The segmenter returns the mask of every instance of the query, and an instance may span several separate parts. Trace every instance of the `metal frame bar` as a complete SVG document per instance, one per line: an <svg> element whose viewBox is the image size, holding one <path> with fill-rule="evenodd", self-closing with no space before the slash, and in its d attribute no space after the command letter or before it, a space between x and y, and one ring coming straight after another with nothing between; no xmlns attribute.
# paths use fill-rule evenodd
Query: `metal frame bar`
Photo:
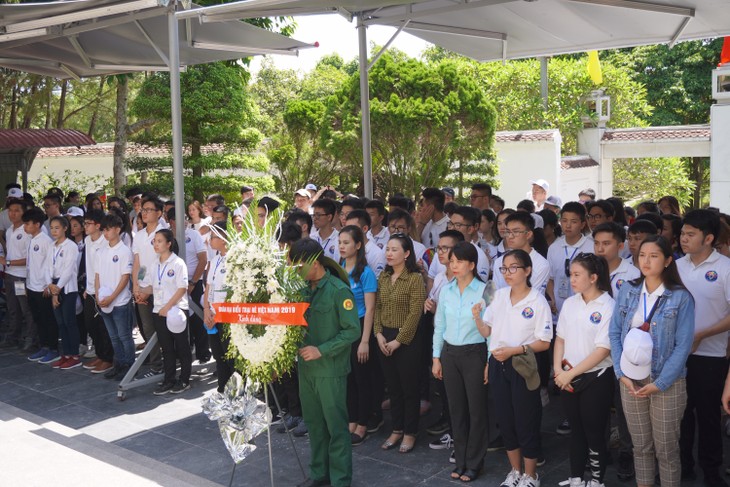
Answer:
<svg viewBox="0 0 730 487"><path fill-rule="evenodd" d="M671 49L678 42L679 38L688 25L692 19L692 17L686 17L682 22L680 26L675 33L672 38L668 45Z"/></svg>
<svg viewBox="0 0 730 487"><path fill-rule="evenodd" d="M181 19L197 17L201 15L210 15L241 11L240 12L252 10L253 9L248 7L267 7L281 4L283 0L244 0L224 4L205 7L177 12L175 14L178 19Z"/></svg>
<svg viewBox="0 0 730 487"><path fill-rule="evenodd" d="M161 49L156 44L138 20L133 20L134 23L148 42L166 65L170 66L170 61Z"/></svg>
<svg viewBox="0 0 730 487"><path fill-rule="evenodd" d="M92 64L90 59L88 55L81 45L79 40L77 36L69 36L68 39L72 46L86 66L90 68Z"/></svg>
<svg viewBox="0 0 730 487"><path fill-rule="evenodd" d="M257 54L272 54L283 55L298 56L298 48L284 49L275 49L255 48L251 47L230 45L192 41L192 48L233 52L236 53L240 53L244 55Z"/></svg>
<svg viewBox="0 0 730 487"><path fill-rule="evenodd" d="M81 79L79 75L74 72L74 71L64 64L60 63L59 66L60 69L72 78L77 81L81 81Z"/></svg>
<svg viewBox="0 0 730 487"><path fill-rule="evenodd" d="M365 25L381 25L396 24L404 21L426 16L452 13L454 12L488 6L493 6L506 3L512 3L518 0L477 0L469 1L467 0L457 5L453 5L442 7L431 8L417 11L413 11L412 6L415 4L408 4L403 6L407 10L402 14L396 14L383 17L376 17L374 13L366 14L367 20L363 21Z"/></svg>
<svg viewBox="0 0 730 487"><path fill-rule="evenodd" d="M493 31L487 31L476 29L464 28L442 25L417 22L410 22L408 26L409 30L446 33L470 37L475 37L500 41L505 41L507 38L507 34Z"/></svg>
<svg viewBox="0 0 730 487"><path fill-rule="evenodd" d="M339 9L335 7L324 7L315 9L309 8L299 8L295 7L290 9L278 9L274 8L263 10L247 10L244 12L233 12L214 14L207 14L203 13L199 15L200 23L217 22L262 17L295 16L314 15L332 13L338 13Z"/></svg>
<svg viewBox="0 0 730 487"><path fill-rule="evenodd" d="M101 64L92 64L91 69L108 70L115 70L119 72L134 72L143 71L158 72L156 71L164 72L170 70L170 66L152 65L123 65ZM177 66L182 71L186 70L184 66Z"/></svg>
<svg viewBox="0 0 730 487"><path fill-rule="evenodd" d="M687 7L682 7L671 5L652 3L634 0L567 0L576 3L580 3L601 6L616 7L623 8L675 15L686 17L695 17L695 9Z"/></svg>
<svg viewBox="0 0 730 487"><path fill-rule="evenodd" d="M386 43L378 52L373 58L367 66L368 72L380 58L388 49L392 43L398 36L408 25L410 21L407 21L402 24Z"/></svg>
<svg viewBox="0 0 730 487"><path fill-rule="evenodd" d="M364 23L362 17L358 17L357 32L358 30L359 52L360 92L361 104L361 127L363 162L363 173L364 177L363 182L364 196L371 199L373 198L373 176L371 142L370 108L369 91L368 62L367 27Z"/></svg>

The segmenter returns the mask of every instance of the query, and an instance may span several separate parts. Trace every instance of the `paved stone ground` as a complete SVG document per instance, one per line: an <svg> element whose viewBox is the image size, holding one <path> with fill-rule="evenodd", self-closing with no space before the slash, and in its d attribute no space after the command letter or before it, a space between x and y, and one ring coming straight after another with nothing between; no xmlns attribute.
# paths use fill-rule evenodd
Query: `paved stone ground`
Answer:
<svg viewBox="0 0 730 487"><path fill-rule="evenodd" d="M128 391L126 401L117 400L116 383L78 368L68 371L53 370L48 366L30 362L14 350L0 349L0 480L0 485L46 486L50 478L57 485L71 485L62 479L92 480L95 485L142 486L146 485L195 486L228 485L233 465L220 437L216 423L208 420L201 412L200 400L213 390L215 379L209 376L195 378L192 389L178 396L154 397L152 385ZM433 438L423 432L419 437L417 447L409 454L380 450L379 445L384 440L389 423L353 452L354 474L353 486L403 487L408 486L447 487L461 484L450 479L449 450L430 450L426 444ZM558 397L553 397L543 416L543 444L547 462L539 471L543 486L554 486L568 477L568 438L556 435L555 428L562 418ZM232 485L251 487L270 486L266 433L257 438L259 449L236 467ZM302 476L287 435L272 432L275 485L292 486L301 481ZM497 487L509 469L504 451L487 454L485 472L474 484ZM296 449L305 468L308 460L308 439L294 438ZM611 465L605 479L608 486L635 485L619 482ZM421 422L425 426L433 422L436 413L432 411ZM37 465L46 466L42 471L34 470ZM41 460L28 462L29 455ZM682 486L701 485L699 481Z"/></svg>

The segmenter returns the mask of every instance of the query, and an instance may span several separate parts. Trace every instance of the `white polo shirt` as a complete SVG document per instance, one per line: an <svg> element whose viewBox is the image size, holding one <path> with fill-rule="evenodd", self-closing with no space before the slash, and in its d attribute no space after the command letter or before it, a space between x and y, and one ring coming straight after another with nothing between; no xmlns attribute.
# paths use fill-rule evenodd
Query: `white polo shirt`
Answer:
<svg viewBox="0 0 730 487"><path fill-rule="evenodd" d="M574 294L570 285L570 281L569 277L565 275L565 263L566 259L572 261L575 256L581 253L594 253L594 242L591 237L584 235L580 239L575 245L568 245L564 236L559 237L549 248L547 258L550 268L550 272L549 279L554 281L554 293L556 301L556 306L559 312L565 299L566 299Z"/></svg>
<svg viewBox="0 0 730 487"><path fill-rule="evenodd" d="M140 267L138 279L141 287L151 286L152 282L152 276L153 270L158 258L153 245L154 236L157 231L164 228L158 225L150 234L145 228L136 233L134 237L132 250L134 255L138 255Z"/></svg>
<svg viewBox="0 0 730 487"><path fill-rule="evenodd" d="M100 251L108 247L108 242L103 235L100 235L98 239L94 241L90 236L86 236L84 241L86 245L84 249L86 266L86 293L93 296L96 294L95 289L95 278L97 261Z"/></svg>
<svg viewBox="0 0 730 487"><path fill-rule="evenodd" d="M692 262L688 254L677 261L678 270L684 284L693 296L695 301L695 331L702 331L716 324L730 313L730 259L721 254L715 249L704 262L696 266ZM720 333L701 341L693 355L713 357L726 357L727 333Z"/></svg>
<svg viewBox="0 0 730 487"><path fill-rule="evenodd" d="M639 278L641 274L640 270L632 264L631 260L623 259L622 260L618 268L610 274L610 279L614 298L618 297L619 291L626 282Z"/></svg>
<svg viewBox="0 0 730 487"><path fill-rule="evenodd" d="M116 290L123 275L131 275L133 264L133 255L131 250L120 240L114 247L106 246L97 253L97 259L95 263L96 274L99 278L99 283L100 287L106 286L112 291ZM110 307L118 307L127 304L131 298L130 286L128 285L123 289L112 303Z"/></svg>
<svg viewBox="0 0 730 487"><path fill-rule="evenodd" d="M209 290L208 293L209 304L226 302L227 288L225 281L226 267L226 256L221 255L219 254L210 262L206 281L206 285Z"/></svg>
<svg viewBox="0 0 730 487"><path fill-rule="evenodd" d="M550 307L544 296L533 288L526 297L513 306L510 297L511 288L507 287L496 291L492 303L484 310L483 321L491 327L489 351L504 347L514 347L528 345L538 340L548 342L552 341L553 333L553 325Z"/></svg>
<svg viewBox="0 0 730 487"><path fill-rule="evenodd" d="M384 249L386 244L390 237L389 229L384 225L381 230L377 235L373 235L371 230L368 231L367 236L368 240L374 241L374 242L379 248Z"/></svg>
<svg viewBox="0 0 730 487"><path fill-rule="evenodd" d="M179 289L188 287L188 269L186 263L173 252L165 262L158 261L154 267L154 274L152 277L152 284L154 299L153 313L156 313L168 303L173 296ZM187 291L177 303L176 306L183 310L187 310L188 306Z"/></svg>
<svg viewBox="0 0 730 487"><path fill-rule="evenodd" d="M185 244L186 256L185 260L187 268L188 279L192 279L199 262L198 254L202 252L207 252L207 248L203 240L203 238L198 231L190 228L185 228Z"/></svg>
<svg viewBox="0 0 730 487"><path fill-rule="evenodd" d="M58 279L57 286L61 288L65 293L78 292L78 284L77 280L78 272L77 260L79 252L77 243L67 238L59 245L54 244L51 256L51 276L53 280Z"/></svg>
<svg viewBox="0 0 730 487"><path fill-rule="evenodd" d="M433 248L438 245L439 235L445 231L446 231L449 220L448 216L445 213L442 218L437 221L429 220L426 224L421 234L421 242L428 248Z"/></svg>
<svg viewBox="0 0 730 487"><path fill-rule="evenodd" d="M0 212L0 231L4 231L11 227L12 225L8 215L8 209L6 208L1 211Z"/></svg>
<svg viewBox="0 0 730 487"><path fill-rule="evenodd" d="M537 290L544 295L550 271L548 261L533 248L529 255L532 261L532 273L530 279L532 288ZM507 287L509 287L499 269L503 264L504 255L502 255L495 260L492 270L493 272L493 280L498 290Z"/></svg>
<svg viewBox="0 0 730 487"><path fill-rule="evenodd" d="M565 300L558 321L556 334L565 341L564 358L574 367L581 363L597 348L602 348L610 350L610 342L608 332L615 304L615 300L607 292L603 292L599 297L587 303L580 294L572 296ZM610 355L586 372L591 372L612 366L612 361Z"/></svg>
<svg viewBox="0 0 730 487"><path fill-rule="evenodd" d="M7 261L25 259L27 258L30 242L32 237L24 231L24 225L21 223L16 229L11 225L6 231L5 239L6 241L6 257ZM6 273L19 278L25 278L27 274L26 265L15 265L6 267Z"/></svg>
<svg viewBox="0 0 730 487"><path fill-rule="evenodd" d="M413 244L416 261L418 263L419 260L423 262L424 267L426 271L430 271L430 266L433 266L433 261L429 264L425 258L426 253L428 249L421 243L410 238ZM438 260L436 256L434 256L434 261Z"/></svg>
<svg viewBox="0 0 730 487"><path fill-rule="evenodd" d="M486 253L476 244L472 241L472 245L476 248L478 257L477 268L477 273L483 282L488 282L490 270L489 261ZM445 266L440 263L437 255L434 255L433 261L429 269L428 277L435 280L436 276L440 273L445 271Z"/></svg>
<svg viewBox="0 0 730 487"><path fill-rule="evenodd" d="M29 241L26 260L27 275L26 286L29 290L36 292L41 292L45 290L51 282L51 277L52 255L54 243L46 234L41 231Z"/></svg>
<svg viewBox="0 0 730 487"><path fill-rule="evenodd" d="M325 256L332 259L336 262L340 261L339 247L339 243L338 238L339 232L334 228L332 232L328 238L324 239L318 233L314 236L310 235L311 238L316 241L322 246Z"/></svg>
<svg viewBox="0 0 730 487"><path fill-rule="evenodd" d="M428 298L436 302L438 302L439 297L441 289L450 282L448 278L446 273L446 269L445 269L435 277L433 281L433 285L429 294Z"/></svg>
<svg viewBox="0 0 730 487"><path fill-rule="evenodd" d="M369 240L365 247L366 258L368 265L374 273L377 279L386 266L385 251L377 246L374 241Z"/></svg>

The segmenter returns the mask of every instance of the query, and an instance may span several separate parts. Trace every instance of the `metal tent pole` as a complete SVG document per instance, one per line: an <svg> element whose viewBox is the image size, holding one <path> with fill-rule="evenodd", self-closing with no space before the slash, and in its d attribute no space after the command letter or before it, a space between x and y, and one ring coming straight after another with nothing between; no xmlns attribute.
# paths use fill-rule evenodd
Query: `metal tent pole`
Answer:
<svg viewBox="0 0 730 487"><path fill-rule="evenodd" d="M169 48L169 66L171 97L172 150L173 164L175 210L177 224L176 229L176 237L179 248L179 255L185 256L184 193L182 139L180 71L180 61L178 27L178 20L175 15L175 7L177 2L173 1L168 12Z"/></svg>
<svg viewBox="0 0 730 487"><path fill-rule="evenodd" d="M369 94L368 65L367 32L367 26L363 24L363 17L359 16L357 25L359 44L359 59L360 81L361 105L361 123L363 162L364 184L364 196L368 198L373 198L373 179L371 145L370 107Z"/></svg>

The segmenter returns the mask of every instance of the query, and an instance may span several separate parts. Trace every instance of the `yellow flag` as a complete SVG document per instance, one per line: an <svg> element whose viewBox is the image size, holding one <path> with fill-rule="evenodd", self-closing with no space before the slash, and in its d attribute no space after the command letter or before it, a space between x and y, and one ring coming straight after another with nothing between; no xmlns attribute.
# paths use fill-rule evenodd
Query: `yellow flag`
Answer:
<svg viewBox="0 0 730 487"><path fill-rule="evenodd" d="M595 85L600 85L602 82L602 72L600 64L599 56L597 51L588 51L588 64L587 66L588 72L592 80Z"/></svg>

